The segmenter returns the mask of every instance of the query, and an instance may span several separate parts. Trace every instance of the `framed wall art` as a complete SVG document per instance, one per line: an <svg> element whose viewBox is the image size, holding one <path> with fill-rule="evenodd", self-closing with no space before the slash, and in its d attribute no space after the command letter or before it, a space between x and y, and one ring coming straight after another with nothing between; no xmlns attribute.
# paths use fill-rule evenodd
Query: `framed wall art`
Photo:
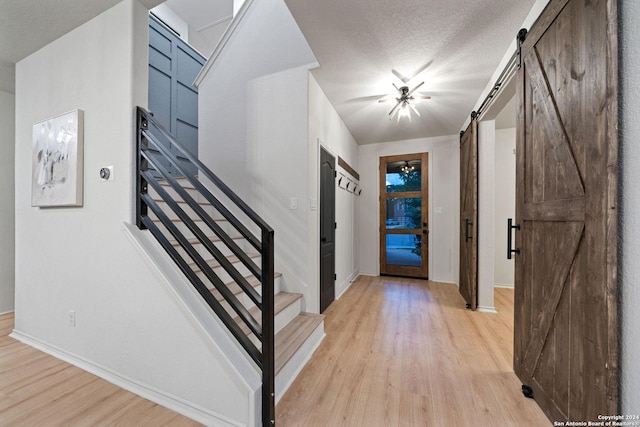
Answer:
<svg viewBox="0 0 640 427"><path fill-rule="evenodd" d="M33 125L32 156L32 207L83 206L83 110L74 110L67 113L56 116L37 123Z"/></svg>

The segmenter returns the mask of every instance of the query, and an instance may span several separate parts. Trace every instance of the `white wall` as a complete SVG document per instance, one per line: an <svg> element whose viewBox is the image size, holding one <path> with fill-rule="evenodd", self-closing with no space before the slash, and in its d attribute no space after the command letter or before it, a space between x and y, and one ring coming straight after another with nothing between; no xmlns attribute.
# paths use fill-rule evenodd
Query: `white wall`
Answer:
<svg viewBox="0 0 640 427"><path fill-rule="evenodd" d="M14 249L14 180L15 160L14 156L15 142L15 96L0 90L0 146L3 153L0 157L0 200L3 200L0 204L0 314L12 311L14 307L14 280L15 276L14 265L15 256Z"/></svg>
<svg viewBox="0 0 640 427"><path fill-rule="evenodd" d="M229 183L233 185L239 180L246 180L250 185L250 204L274 230L276 271L284 274L281 281L284 290L304 293L306 303L313 299L313 285L309 283L308 246L309 174L306 163L308 156L306 143L308 128L308 69L296 68L253 79L248 83L247 95L249 110L247 118L246 162L247 170L239 177L233 177ZM291 209L291 198L297 199L297 209ZM208 136L217 140L217 133Z"/></svg>
<svg viewBox="0 0 640 427"><path fill-rule="evenodd" d="M185 43L190 43L189 36L189 26L187 22L179 16L166 4L160 4L152 9L151 12L165 24L175 31Z"/></svg>
<svg viewBox="0 0 640 427"><path fill-rule="evenodd" d="M167 4L160 4L151 10L154 14L178 33L182 39L203 56L208 57L227 27L230 20L225 20L200 31L196 28L192 28L183 18L178 15Z"/></svg>
<svg viewBox="0 0 640 427"><path fill-rule="evenodd" d="M251 414L247 386L236 374L229 371L229 364L214 343L197 327L194 319L152 270L124 232L124 224L133 220L134 145L135 105L147 105L147 10L134 0L126 0L18 63L16 73L16 202L16 287L15 334L22 339L124 382L133 389L169 403L184 412L194 412L210 424L226 425L227 418L246 425ZM31 207L31 132L33 123L76 108L84 110L84 207L47 209ZM114 181L102 182L97 174L101 166L114 165ZM68 310L76 310L76 327L68 326Z"/></svg>
<svg viewBox="0 0 640 427"><path fill-rule="evenodd" d="M515 183L516 157L514 153L516 138L515 128L508 129L497 129L495 133L496 137L495 146L495 197L494 220L494 285L504 287L514 287L514 259L508 260L506 256L507 246L507 237L506 226L508 217L515 219Z"/></svg>
<svg viewBox="0 0 640 427"><path fill-rule="evenodd" d="M485 120L478 123L478 258L478 311L495 312L494 303L494 223L495 193L495 120Z"/></svg>
<svg viewBox="0 0 640 427"><path fill-rule="evenodd" d="M338 155L360 174L357 157L358 147L353 137L312 75L309 80L309 131L308 135L309 157L308 167L309 173L309 197L319 202L319 166L320 146L336 157L336 169L348 176L348 173L337 165ZM337 224L336 237L336 299L343 294L358 274L358 231L357 220L360 197L338 187L336 182L336 220ZM319 286L319 211L309 209L309 230L308 234L310 275L308 283L314 283L317 290ZM317 311L319 307L318 295L315 295L313 306Z"/></svg>
<svg viewBox="0 0 640 427"><path fill-rule="evenodd" d="M275 229L275 268L284 275L281 282L284 290L303 293L309 311L317 311L317 278L313 277L310 263L308 238L310 227L308 215L310 193L308 163L309 69L317 65L316 59L285 4L282 0L263 0L250 3L243 18L236 22L213 54L199 78L199 158L238 194ZM297 209L290 209L291 198L297 198Z"/></svg>
<svg viewBox="0 0 640 427"><path fill-rule="evenodd" d="M619 231L620 237L619 270L618 275L620 279L619 297L621 314L621 371L621 414L640 414L640 369L637 362L640 351L640 292L638 281L640 274L640 264L637 257L640 252L640 195L638 188L640 181L640 143L640 124L638 120L640 113L640 82L637 77L640 73L640 46L637 42L640 38L640 30L637 24L640 20L640 3L632 0L623 0L619 2L621 61L620 139L620 216Z"/></svg>
<svg viewBox="0 0 640 427"><path fill-rule="evenodd" d="M358 204L358 249L360 274L378 275L380 255L379 240L379 158L385 156L425 152L429 153L429 268L429 280L458 283L459 268L459 135L447 136L358 146L358 164L363 191ZM436 207L442 208L442 214L434 214Z"/></svg>

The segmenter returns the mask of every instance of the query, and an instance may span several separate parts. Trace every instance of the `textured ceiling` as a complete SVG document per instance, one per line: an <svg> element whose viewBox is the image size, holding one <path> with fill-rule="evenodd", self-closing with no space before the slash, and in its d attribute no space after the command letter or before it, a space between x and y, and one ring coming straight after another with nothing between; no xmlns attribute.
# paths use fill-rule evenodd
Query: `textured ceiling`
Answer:
<svg viewBox="0 0 640 427"><path fill-rule="evenodd" d="M312 73L359 144L392 141L433 136L457 134L474 106L535 0L285 0L321 65ZM0 90L12 83L13 64L119 2L120 0L0 0ZM232 0L167 0L168 4L197 31L228 17L233 4ZM393 106L393 102L377 103L378 99L395 93L392 83L402 86L402 81L392 74L392 69L405 76L413 77L408 84L411 88L424 80L419 92L432 97L416 105L422 117L413 116L412 122L389 120L388 113ZM163 0L142 0L150 8Z"/></svg>
<svg viewBox="0 0 640 427"><path fill-rule="evenodd" d="M504 1L495 0L285 0L320 63L320 67L312 72L321 87L359 144L393 141L458 133L533 5L535 0ZM399 85L403 83L392 73L392 69L407 77L413 77L416 72L421 71L408 84L410 88L425 81L419 92L432 97L416 105L422 117L413 116L412 123L403 118L398 124L387 117L394 104L376 102L385 95L395 94L392 83Z"/></svg>
<svg viewBox="0 0 640 427"><path fill-rule="evenodd" d="M193 31L201 31L217 23L231 19L233 14L233 0L167 0L163 3L168 6L174 12L187 22Z"/></svg>
<svg viewBox="0 0 640 427"><path fill-rule="evenodd" d="M0 89L13 92L13 80L14 64L56 39L115 5L122 0L0 0ZM141 3L148 7L156 6L163 0L142 0Z"/></svg>

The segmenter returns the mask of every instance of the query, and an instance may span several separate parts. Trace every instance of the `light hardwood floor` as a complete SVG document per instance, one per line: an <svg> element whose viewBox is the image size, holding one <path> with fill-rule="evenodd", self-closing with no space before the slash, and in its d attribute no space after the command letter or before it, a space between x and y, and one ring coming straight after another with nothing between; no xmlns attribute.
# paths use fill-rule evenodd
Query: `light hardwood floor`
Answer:
<svg viewBox="0 0 640 427"><path fill-rule="evenodd" d="M196 422L116 386L80 369L16 341L8 336L14 325L14 314L0 315L0 426L24 427L43 426L50 427L61 426L199 426Z"/></svg>
<svg viewBox="0 0 640 427"><path fill-rule="evenodd" d="M513 290L496 289L496 305L498 315L468 311L455 285L399 278L360 276L349 290L324 313L326 337L308 364L278 404L276 412L278 426L513 426L547 426L551 424L533 401L524 397L520 390L521 384L512 370Z"/></svg>

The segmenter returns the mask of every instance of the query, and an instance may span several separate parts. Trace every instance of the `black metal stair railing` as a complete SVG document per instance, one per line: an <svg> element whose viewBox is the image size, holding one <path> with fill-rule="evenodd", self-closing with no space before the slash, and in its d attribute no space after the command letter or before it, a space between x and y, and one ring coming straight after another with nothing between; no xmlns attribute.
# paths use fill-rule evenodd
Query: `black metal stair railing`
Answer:
<svg viewBox="0 0 640 427"><path fill-rule="evenodd" d="M213 311L220 319L262 372L262 421L265 426L275 424L274 316L274 230L225 184L193 155L186 150L149 112L138 106L137 115L136 223L140 229L149 229ZM222 217L242 239L249 243L260 257L260 266L236 241L192 195L194 191ZM215 270L219 265L226 273L260 312L260 319L256 319ZM250 274L246 277L223 252L223 248L233 255ZM242 329L241 322L260 340L257 346ZM252 284L251 275L262 285L260 294ZM179 178L169 171L169 164L179 173ZM148 193L149 186L155 191L155 198ZM215 186L217 197L209 189ZM249 228L259 230L258 237ZM221 298L213 294L210 288L215 290ZM175 196L169 193L168 188L172 189ZM194 244L200 245L203 249L196 248ZM245 225L239 216L250 225ZM209 188L202 181L210 184Z"/></svg>

